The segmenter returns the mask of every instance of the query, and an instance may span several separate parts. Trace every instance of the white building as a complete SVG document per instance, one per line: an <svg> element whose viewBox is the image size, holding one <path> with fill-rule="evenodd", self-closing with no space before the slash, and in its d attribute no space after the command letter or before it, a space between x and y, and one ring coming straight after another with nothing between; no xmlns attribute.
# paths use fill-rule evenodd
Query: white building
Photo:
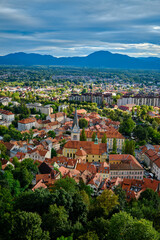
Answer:
<svg viewBox="0 0 160 240"><path fill-rule="evenodd" d="M12 112L6 110L0 109L0 115L1 115L0 119L3 121L7 122L8 123L9 122L10 123L14 120L15 116Z"/></svg>
<svg viewBox="0 0 160 240"><path fill-rule="evenodd" d="M18 122L18 129L19 131L23 131L32 129L32 127L36 127L36 119L34 118L26 118L28 119L23 119L19 121Z"/></svg>
<svg viewBox="0 0 160 240"><path fill-rule="evenodd" d="M156 159L153 163L152 172L154 173L158 180L160 180L160 158Z"/></svg>
<svg viewBox="0 0 160 240"><path fill-rule="evenodd" d="M37 111L41 111L39 112L43 113L47 115L49 115L53 112L53 108L49 105L45 105L44 107L41 103L30 103L26 104L27 108L31 109L35 108L36 110Z"/></svg>

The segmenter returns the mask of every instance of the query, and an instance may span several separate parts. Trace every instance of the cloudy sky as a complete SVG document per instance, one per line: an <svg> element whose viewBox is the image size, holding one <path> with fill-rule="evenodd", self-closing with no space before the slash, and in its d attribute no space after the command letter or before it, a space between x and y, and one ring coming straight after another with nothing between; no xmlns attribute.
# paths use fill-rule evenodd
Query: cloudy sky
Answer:
<svg viewBox="0 0 160 240"><path fill-rule="evenodd" d="M4 55L13 52L32 52L44 54L49 54L55 56L83 56L98 50L107 50L113 52L121 53L136 57L155 56L160 57L160 0L0 0L0 55Z"/></svg>

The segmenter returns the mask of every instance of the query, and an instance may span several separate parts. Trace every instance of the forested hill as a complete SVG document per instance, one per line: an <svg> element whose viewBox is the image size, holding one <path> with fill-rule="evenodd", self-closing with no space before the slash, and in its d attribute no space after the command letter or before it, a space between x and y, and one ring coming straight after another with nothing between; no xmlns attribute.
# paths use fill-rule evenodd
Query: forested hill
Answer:
<svg viewBox="0 0 160 240"><path fill-rule="evenodd" d="M110 52L106 51L99 51L91 54L85 57L59 57L61 58L54 57L50 55L44 55L32 53L27 54L22 52L9 54L4 56L0 56L0 65L24 65L28 66L37 65L47 65L66 66L87 67L100 67L111 68L132 69L160 69L160 58L135 58L120 54L114 54Z"/></svg>

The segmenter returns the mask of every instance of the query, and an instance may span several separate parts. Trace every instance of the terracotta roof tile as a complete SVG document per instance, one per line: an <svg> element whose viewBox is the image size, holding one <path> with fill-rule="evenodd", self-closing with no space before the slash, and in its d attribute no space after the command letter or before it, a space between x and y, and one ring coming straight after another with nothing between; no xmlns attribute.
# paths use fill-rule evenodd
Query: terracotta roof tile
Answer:
<svg viewBox="0 0 160 240"><path fill-rule="evenodd" d="M69 141L65 144L64 148L77 149L83 148L86 152L87 154L98 155L102 155L102 154L107 152L107 145L108 144L102 143L95 144L94 142L84 141Z"/></svg>

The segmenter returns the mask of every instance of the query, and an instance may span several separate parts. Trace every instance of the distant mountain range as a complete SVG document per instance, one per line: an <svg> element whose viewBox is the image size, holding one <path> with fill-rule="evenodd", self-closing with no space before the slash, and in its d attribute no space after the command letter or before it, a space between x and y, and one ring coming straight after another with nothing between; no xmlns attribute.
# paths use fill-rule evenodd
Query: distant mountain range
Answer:
<svg viewBox="0 0 160 240"><path fill-rule="evenodd" d="M50 55L46 55L36 54L32 53L28 54L22 52L9 54L4 56L0 56L0 65L23 65L27 66L40 65L47 65L66 66L87 67L98 67L111 68L132 69L160 69L160 58L153 57L143 58L138 58L130 57L126 55L118 54L114 54L110 52L106 51L99 51L91 54L85 57L59 57L61 58L54 57Z"/></svg>

